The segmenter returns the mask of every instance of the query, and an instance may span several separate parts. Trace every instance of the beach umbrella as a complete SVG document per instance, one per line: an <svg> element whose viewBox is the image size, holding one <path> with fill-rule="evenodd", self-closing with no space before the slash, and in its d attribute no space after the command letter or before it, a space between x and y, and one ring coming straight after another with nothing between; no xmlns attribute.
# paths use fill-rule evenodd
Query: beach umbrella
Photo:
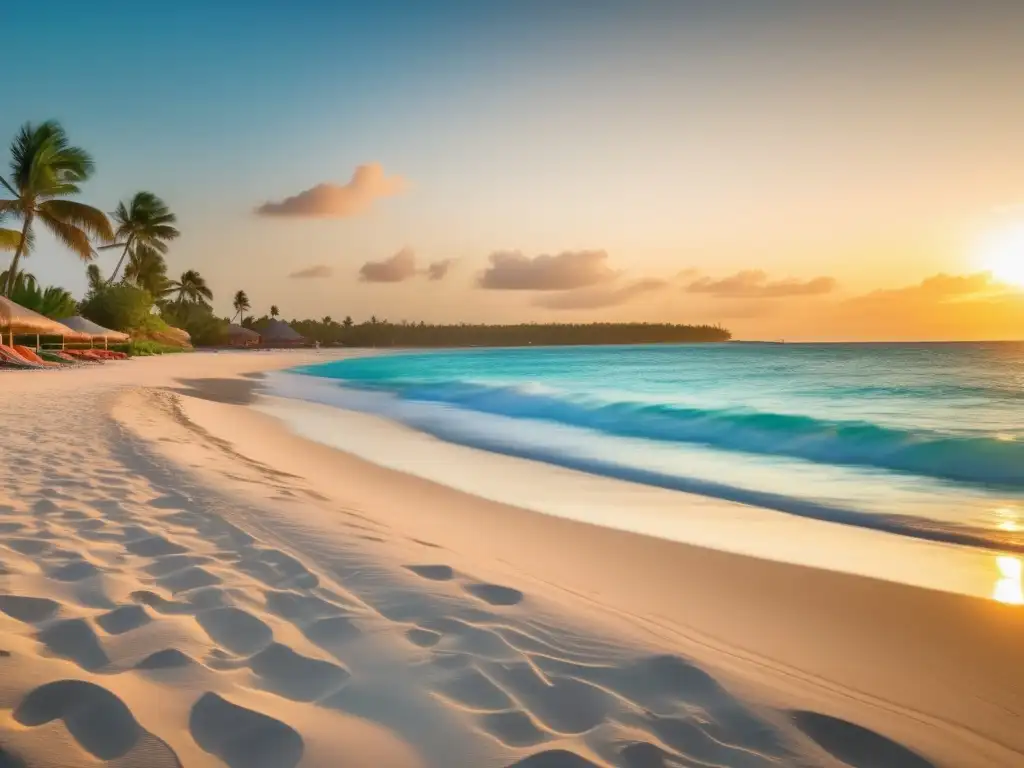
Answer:
<svg viewBox="0 0 1024 768"><path fill-rule="evenodd" d="M8 298L0 296L0 330L6 330L10 334L12 346L14 334L29 335L33 334L37 336L37 348L39 345L38 336L59 336L66 339L89 340L89 336L15 303Z"/></svg>
<svg viewBox="0 0 1024 768"><path fill-rule="evenodd" d="M87 335L91 340L102 339L105 349L110 341L115 343L128 341L130 338L129 334L105 328L81 316L75 316L62 321L65 325L74 330Z"/></svg>

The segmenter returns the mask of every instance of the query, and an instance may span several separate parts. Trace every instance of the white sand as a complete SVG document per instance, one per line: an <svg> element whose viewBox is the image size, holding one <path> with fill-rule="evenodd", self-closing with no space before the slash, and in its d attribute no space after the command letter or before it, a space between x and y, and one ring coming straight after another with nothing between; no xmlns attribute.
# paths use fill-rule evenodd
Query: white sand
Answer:
<svg viewBox="0 0 1024 768"><path fill-rule="evenodd" d="M326 357L307 353L235 353L136 360L83 370L0 374L3 444L0 475L0 766L228 766L235 768L382 766L574 768L578 766L855 766L1024 766L1024 607L652 539L514 508L379 467L288 433L279 422L246 406L254 372Z"/></svg>

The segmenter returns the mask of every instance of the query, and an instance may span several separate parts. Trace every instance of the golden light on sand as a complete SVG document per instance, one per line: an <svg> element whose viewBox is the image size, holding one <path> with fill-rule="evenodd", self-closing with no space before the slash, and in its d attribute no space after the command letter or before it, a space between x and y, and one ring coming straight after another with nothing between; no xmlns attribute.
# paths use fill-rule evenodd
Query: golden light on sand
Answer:
<svg viewBox="0 0 1024 768"><path fill-rule="evenodd" d="M996 582L993 591L993 599L1003 603L1015 605L1024 605L1024 583L1022 583L1022 574L1024 574L1024 566L1019 558L1010 556L997 556L996 561L996 566L1001 576Z"/></svg>
<svg viewBox="0 0 1024 768"><path fill-rule="evenodd" d="M1024 286L1024 221L1016 221L991 231L982 238L979 249L978 258L981 268L990 272L997 280L1015 285Z"/></svg>

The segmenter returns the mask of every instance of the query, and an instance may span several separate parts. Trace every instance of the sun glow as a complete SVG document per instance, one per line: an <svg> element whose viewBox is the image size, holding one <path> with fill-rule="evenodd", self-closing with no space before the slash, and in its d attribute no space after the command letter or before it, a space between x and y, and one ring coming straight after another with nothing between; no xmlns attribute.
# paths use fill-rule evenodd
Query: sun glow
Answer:
<svg viewBox="0 0 1024 768"><path fill-rule="evenodd" d="M998 280L1016 285L1024 286L1024 221L1017 221L1001 227L990 232L982 239L978 255L980 266L991 273Z"/></svg>

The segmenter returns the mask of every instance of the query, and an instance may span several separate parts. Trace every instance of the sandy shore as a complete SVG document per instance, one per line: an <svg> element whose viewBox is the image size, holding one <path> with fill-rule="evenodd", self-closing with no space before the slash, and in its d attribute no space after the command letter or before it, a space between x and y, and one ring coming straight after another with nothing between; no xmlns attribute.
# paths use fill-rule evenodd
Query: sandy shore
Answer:
<svg viewBox="0 0 1024 768"><path fill-rule="evenodd" d="M856 768L1024 765L1024 607L706 549L533 513L385 469L296 436L251 406L259 372L326 357L307 353L195 354L133 361L74 371L0 374L3 445L0 479L0 766L228 766L232 768L383 766L576 768L590 766L852 766Z"/></svg>

